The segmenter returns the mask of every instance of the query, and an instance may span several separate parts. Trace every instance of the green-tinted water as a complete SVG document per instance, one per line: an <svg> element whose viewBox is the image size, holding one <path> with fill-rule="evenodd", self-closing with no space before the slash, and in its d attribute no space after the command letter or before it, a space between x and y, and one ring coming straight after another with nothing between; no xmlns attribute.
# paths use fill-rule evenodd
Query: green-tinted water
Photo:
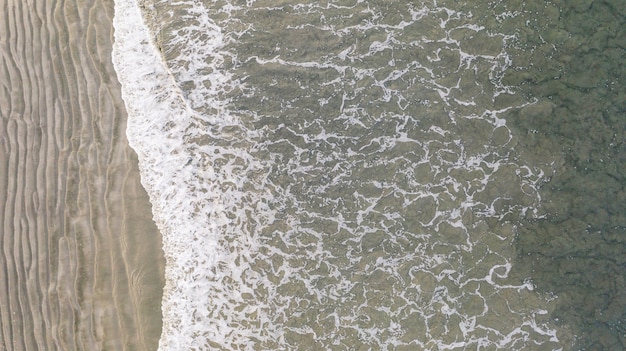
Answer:
<svg viewBox="0 0 626 351"><path fill-rule="evenodd" d="M166 291L163 345L255 350L295 349L300 350L553 350L622 348L623 266L622 168L624 95L623 91L624 15L618 3L601 2L485 1L248 1L167 1L145 2L150 25L179 97L160 115L162 127L147 117L147 139L156 139L152 131L162 132L173 148L151 154L148 185L177 195L152 199L168 207L175 200L193 204L191 217L176 206L161 213L170 263ZM157 167L169 155L180 164L168 175Z"/></svg>
<svg viewBox="0 0 626 351"><path fill-rule="evenodd" d="M626 56L626 4L623 0L603 1L552 1L555 15L545 20L546 12L541 12L521 30L513 65L520 69L506 73L505 82L519 86L530 96L540 101L536 107L523 109L507 118L517 130L528 135L523 141L528 153L552 153L560 160L550 181L541 187L542 204L548 214L545 219L520 222L517 244L519 255L513 271L522 276L531 276L539 290L554 293L559 297L554 318L563 324L568 324L577 337L577 350L623 350L626 346Z"/></svg>

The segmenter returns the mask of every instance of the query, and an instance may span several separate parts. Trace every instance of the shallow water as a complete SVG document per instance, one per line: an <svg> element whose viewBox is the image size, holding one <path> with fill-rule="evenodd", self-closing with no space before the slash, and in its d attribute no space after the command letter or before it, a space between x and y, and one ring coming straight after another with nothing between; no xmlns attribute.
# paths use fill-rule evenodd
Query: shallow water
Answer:
<svg viewBox="0 0 626 351"><path fill-rule="evenodd" d="M160 304L163 282L163 262L159 233L151 219L150 206L145 192L139 182L136 154L128 147L125 135L125 111L111 60L113 3L106 1L24 1L2 0L0 4L0 188L0 268L0 350L156 350L161 328Z"/></svg>
<svg viewBox="0 0 626 351"><path fill-rule="evenodd" d="M623 14L607 3L417 1L411 3L395 2L191 1L117 1L114 60L129 113L129 141L139 156L141 172L163 239L167 262L160 349L435 350L567 350L588 347L618 348L624 335L618 322L601 327L586 314L571 314L579 303L594 311L596 301L578 299L578 286L563 269L552 269L561 256L545 250L551 237L561 238L557 230L573 228L587 210L563 212L580 194L579 187L560 190L575 153L599 147L597 141L582 142L590 135L607 141L616 159L623 144L620 133L608 138L602 129L589 129L584 111L611 111L599 126L617 127L623 110L621 76ZM619 224L619 204L607 195L623 187L615 164L598 187L605 189L606 215ZM616 311L623 310L619 276L623 265L614 258L612 268L597 279L614 292L610 298ZM594 56L581 59L578 51L605 56L603 75L588 74L583 63L600 68ZM579 115L578 123L566 123L554 117L568 108ZM594 19L590 27L602 28L586 40L583 21ZM579 132L569 139L558 136L555 131L575 127ZM621 225L593 227L619 236ZM581 103L582 97L601 99L598 103ZM614 245L612 255L619 255L624 246ZM595 209L586 198L579 203ZM581 263L566 269L580 270ZM601 261L605 252L594 253Z"/></svg>

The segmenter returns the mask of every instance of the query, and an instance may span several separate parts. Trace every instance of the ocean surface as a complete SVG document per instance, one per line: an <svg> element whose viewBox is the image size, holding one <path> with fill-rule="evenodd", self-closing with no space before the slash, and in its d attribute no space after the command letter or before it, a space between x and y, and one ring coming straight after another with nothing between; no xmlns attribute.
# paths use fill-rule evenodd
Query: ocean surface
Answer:
<svg viewBox="0 0 626 351"><path fill-rule="evenodd" d="M153 206L154 219L161 232L166 261L161 350L623 350L626 345L626 211L626 156L625 5L623 0L538 1L348 1L251 0L201 1L115 0L113 59L129 115L127 135L138 156L142 180Z"/></svg>

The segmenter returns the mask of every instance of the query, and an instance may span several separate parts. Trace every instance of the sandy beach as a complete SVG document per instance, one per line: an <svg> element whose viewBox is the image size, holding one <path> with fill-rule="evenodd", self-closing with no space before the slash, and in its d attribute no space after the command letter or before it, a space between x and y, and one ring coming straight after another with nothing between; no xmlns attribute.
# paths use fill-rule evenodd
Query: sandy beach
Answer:
<svg viewBox="0 0 626 351"><path fill-rule="evenodd" d="M156 350L161 329L161 302L164 264L160 236L153 222L148 198L140 183L136 156L126 141L126 115L117 79L111 61L113 0L0 0L0 232L2 236L0 262L0 350Z"/></svg>

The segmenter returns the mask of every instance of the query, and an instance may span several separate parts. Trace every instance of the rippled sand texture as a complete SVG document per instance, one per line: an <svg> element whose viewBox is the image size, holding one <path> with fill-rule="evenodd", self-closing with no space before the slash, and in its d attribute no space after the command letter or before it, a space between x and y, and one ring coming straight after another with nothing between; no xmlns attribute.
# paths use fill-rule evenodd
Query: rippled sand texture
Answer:
<svg viewBox="0 0 626 351"><path fill-rule="evenodd" d="M0 229L2 236L0 255L0 350L156 350L161 327L161 306L163 260L160 247L161 239L151 219L149 203L139 180L135 154L127 145L125 112L111 58L113 1L86 0L0 0Z"/></svg>

